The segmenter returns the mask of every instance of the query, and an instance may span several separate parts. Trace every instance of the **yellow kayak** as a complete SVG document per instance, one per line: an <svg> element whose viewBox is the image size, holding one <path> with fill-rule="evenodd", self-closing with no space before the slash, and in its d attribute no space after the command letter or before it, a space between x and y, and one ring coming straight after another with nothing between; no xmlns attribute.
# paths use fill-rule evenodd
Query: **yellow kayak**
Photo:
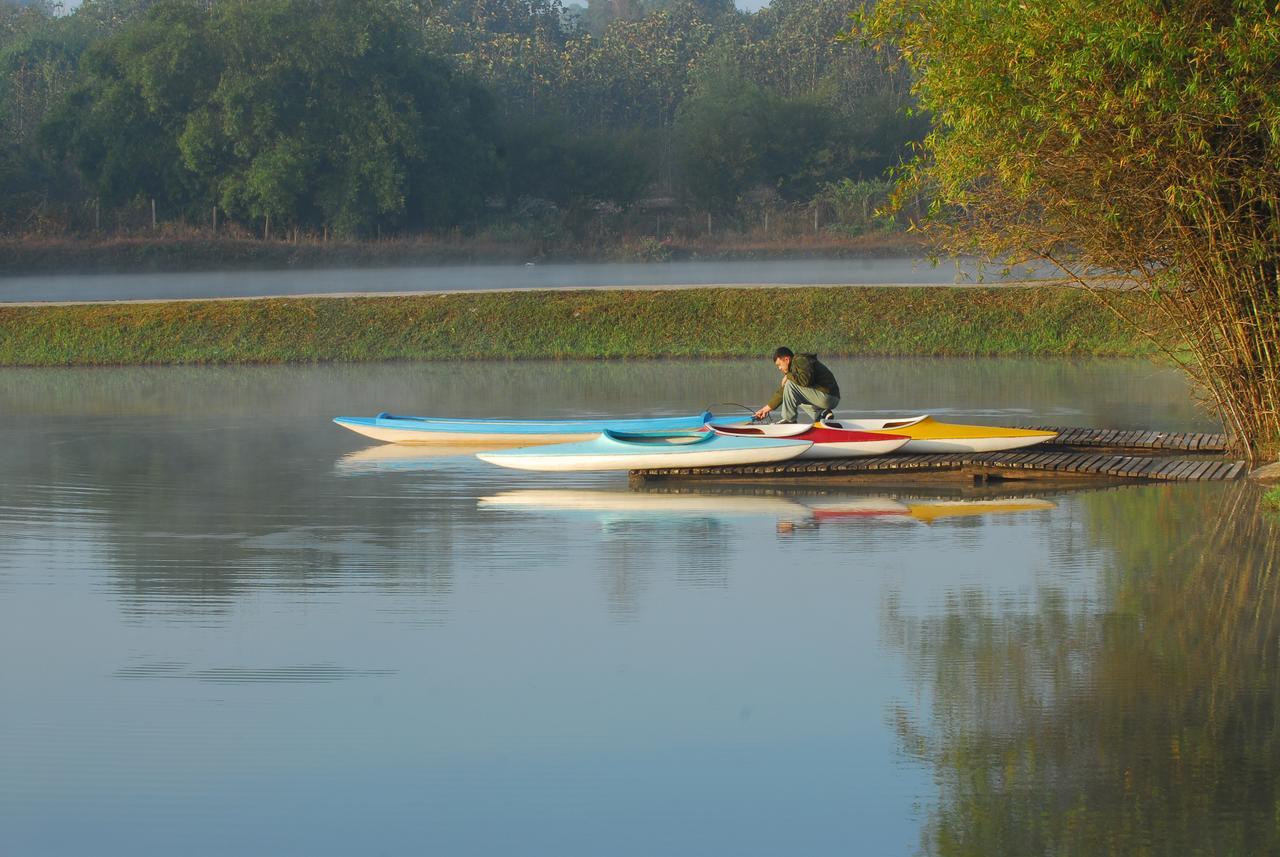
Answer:
<svg viewBox="0 0 1280 857"><path fill-rule="evenodd" d="M1021 499L976 499L945 501L918 501L909 503L910 516L927 524L943 518L966 516L973 516L1016 513L1034 511L1042 511L1056 508L1056 504L1048 500L1023 498Z"/></svg>
<svg viewBox="0 0 1280 857"><path fill-rule="evenodd" d="M910 440L895 453L942 453L1003 451L1030 446L1050 440L1057 436L1056 432L1037 430L975 425L940 423L927 414L922 416L882 419L840 419L823 423L827 427L906 435Z"/></svg>

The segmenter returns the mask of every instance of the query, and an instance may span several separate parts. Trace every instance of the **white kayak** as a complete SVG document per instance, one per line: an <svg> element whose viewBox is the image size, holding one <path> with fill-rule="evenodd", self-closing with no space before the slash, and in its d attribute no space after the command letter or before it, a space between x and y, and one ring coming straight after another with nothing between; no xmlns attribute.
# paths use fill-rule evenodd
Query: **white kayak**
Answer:
<svg viewBox="0 0 1280 857"><path fill-rule="evenodd" d="M849 428L834 428L825 423L797 424L774 423L768 424L734 425L709 424L709 428L720 434L743 437L754 436L797 439L811 441L813 445L797 457L806 459L859 457L885 455L895 452L908 443L910 437L882 432L870 432Z"/></svg>
<svg viewBox="0 0 1280 857"><path fill-rule="evenodd" d="M694 431L645 434L604 430L597 438L583 442L519 448L478 453L477 458L501 466L523 470L556 471L628 470L679 467L696 467L769 463L795 458L812 445L810 441L761 437L733 437L707 431Z"/></svg>
<svg viewBox="0 0 1280 857"><path fill-rule="evenodd" d="M380 441L407 444L521 445L561 443L576 440L587 440L606 430L634 432L659 432L697 430L710 421L732 423L748 420L749 416L717 416L708 411L696 414L667 417L631 418L600 418L565 420L537 419L531 420L444 418L396 415L384 412L374 417L336 417L332 420L342 427Z"/></svg>
<svg viewBox="0 0 1280 857"><path fill-rule="evenodd" d="M991 452L1016 449L1041 443L1056 438L1057 432L1039 430L941 423L935 420L929 415L883 419L844 419L827 421L823 424L830 428L843 428L908 436L909 440L897 451L901 453L928 453Z"/></svg>

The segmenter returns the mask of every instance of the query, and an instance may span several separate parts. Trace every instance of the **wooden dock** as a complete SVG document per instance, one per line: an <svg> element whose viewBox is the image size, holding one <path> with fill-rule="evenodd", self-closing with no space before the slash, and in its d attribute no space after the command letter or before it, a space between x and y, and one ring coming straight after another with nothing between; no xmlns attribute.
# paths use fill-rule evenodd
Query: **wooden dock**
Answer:
<svg viewBox="0 0 1280 857"><path fill-rule="evenodd" d="M1089 448L1125 451L1133 450L1170 451L1201 453L1225 453L1227 449L1227 437L1222 433L1183 433L1084 428L1070 428L1046 426L1027 427L1038 430L1059 432L1053 442L1039 445L1038 449L1058 451Z"/></svg>
<svg viewBox="0 0 1280 857"><path fill-rule="evenodd" d="M916 484L950 480L979 485L1009 481L1052 481L1059 484L1130 480L1147 481L1215 481L1237 479L1245 472L1245 462L1221 458L1226 449L1226 436L1215 434L1039 427L1060 432L1056 441L1013 452L902 455L833 459L803 460L763 465L655 469L631 471L631 482L640 484L671 480L696 480L703 483L785 479L792 484Z"/></svg>

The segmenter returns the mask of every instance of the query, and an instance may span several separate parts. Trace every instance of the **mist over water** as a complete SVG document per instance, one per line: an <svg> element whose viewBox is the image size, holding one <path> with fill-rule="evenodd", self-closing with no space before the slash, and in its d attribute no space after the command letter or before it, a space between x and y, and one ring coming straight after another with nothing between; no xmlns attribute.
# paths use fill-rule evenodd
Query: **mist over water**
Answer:
<svg viewBox="0 0 1280 857"><path fill-rule="evenodd" d="M189 299L359 293L420 293L493 290L654 287L687 287L721 285L955 285L1008 282L1057 276L1046 268L1019 267L1007 273L983 268L968 260L944 261L936 265L925 259L894 258L730 262L602 263L440 266L430 267L80 275L51 275L0 277L0 302Z"/></svg>
<svg viewBox="0 0 1280 857"><path fill-rule="evenodd" d="M503 471L470 458L374 444L328 421L385 410L455 416L548 416L690 412L727 400L758 406L777 380L768 360L0 371L0 854L710 854L945 853L944 840L995 853L995 841L1017 841L1019 854L1158 840L1157 853L1210 853L1212 842L1267 844L1276 792L1275 737L1276 530L1244 483L1024 491L1012 497L756 486L738 491L630 491L622 474L528 474ZM1211 430L1177 373L1136 361L833 360L849 414L926 411L968 421Z"/></svg>

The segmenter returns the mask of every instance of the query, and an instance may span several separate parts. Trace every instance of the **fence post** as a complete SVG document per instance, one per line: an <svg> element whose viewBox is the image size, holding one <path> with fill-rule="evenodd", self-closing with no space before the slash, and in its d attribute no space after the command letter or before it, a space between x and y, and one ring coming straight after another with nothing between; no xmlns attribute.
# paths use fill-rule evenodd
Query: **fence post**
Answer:
<svg viewBox="0 0 1280 857"><path fill-rule="evenodd" d="M95 198L95 233L101 232L100 221L100 197Z"/></svg>
<svg viewBox="0 0 1280 857"><path fill-rule="evenodd" d="M153 230L155 229L157 224L156 213L156 202L154 196L151 200L151 226Z"/></svg>
<svg viewBox="0 0 1280 857"><path fill-rule="evenodd" d="M707 233L709 237L712 232L712 214L708 210L707 217Z"/></svg>
<svg viewBox="0 0 1280 857"><path fill-rule="evenodd" d="M212 208L212 229L215 236L217 232L217 208L216 203Z"/></svg>

